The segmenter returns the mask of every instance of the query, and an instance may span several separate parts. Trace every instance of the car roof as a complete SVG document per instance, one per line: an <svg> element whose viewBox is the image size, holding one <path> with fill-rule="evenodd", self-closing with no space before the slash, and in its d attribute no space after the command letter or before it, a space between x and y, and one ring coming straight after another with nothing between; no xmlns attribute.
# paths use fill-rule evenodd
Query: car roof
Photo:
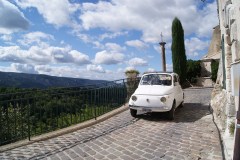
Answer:
<svg viewBox="0 0 240 160"><path fill-rule="evenodd" d="M162 72L156 71L154 72L144 72L143 75L154 74L165 74L178 75L176 73L172 72Z"/></svg>

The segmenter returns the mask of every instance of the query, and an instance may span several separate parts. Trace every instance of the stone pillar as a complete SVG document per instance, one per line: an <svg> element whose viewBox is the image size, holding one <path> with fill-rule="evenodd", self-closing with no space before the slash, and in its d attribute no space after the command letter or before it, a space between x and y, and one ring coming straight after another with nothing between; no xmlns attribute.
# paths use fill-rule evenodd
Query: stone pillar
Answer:
<svg viewBox="0 0 240 160"><path fill-rule="evenodd" d="M162 68L163 72L166 72L166 64L165 51L165 46L166 42L161 42L159 43L162 50Z"/></svg>

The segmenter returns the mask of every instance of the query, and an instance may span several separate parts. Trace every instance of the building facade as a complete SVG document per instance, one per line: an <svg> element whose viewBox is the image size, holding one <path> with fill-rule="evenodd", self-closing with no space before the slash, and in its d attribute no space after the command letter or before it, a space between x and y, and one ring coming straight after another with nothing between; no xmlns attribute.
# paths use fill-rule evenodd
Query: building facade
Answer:
<svg viewBox="0 0 240 160"><path fill-rule="evenodd" d="M212 93L212 97L211 104L215 118L217 121L222 134L223 144L224 146L226 159L232 159L237 150L234 151L234 146L236 145L235 140L238 136L236 126L237 122L236 118L236 113L238 113L239 103L239 88L234 88L237 86L233 84L233 80L238 79L240 74L236 72L232 72L234 67L235 66L240 64L240 0L217 0L218 9L219 23L221 34L221 52L219 68L218 77ZM240 152L240 147L237 151ZM238 93L236 94L236 89Z"/></svg>
<svg viewBox="0 0 240 160"><path fill-rule="evenodd" d="M221 53L220 44L221 46L221 34L219 25L213 28L212 39L209 47L208 52L201 60L201 78L200 76L197 80L197 86L212 87L213 87L214 83L212 80L211 75L212 77L212 72L211 65L213 61L219 61Z"/></svg>

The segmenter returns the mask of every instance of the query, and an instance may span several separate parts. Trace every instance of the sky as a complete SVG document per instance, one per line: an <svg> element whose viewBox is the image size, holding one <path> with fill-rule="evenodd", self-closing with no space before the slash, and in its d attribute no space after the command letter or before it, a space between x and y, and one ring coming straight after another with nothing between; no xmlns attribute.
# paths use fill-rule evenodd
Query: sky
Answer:
<svg viewBox="0 0 240 160"><path fill-rule="evenodd" d="M100 1L96 0L0 0L0 71L7 72L17 72L24 73L43 74L55 76L93 79L114 80L125 78L124 72L131 69L135 69L142 73L148 71L162 71L161 49L158 43L162 40L166 42L166 55L167 71L172 71L171 42L171 27L173 19L177 16L183 26L185 37L185 46L187 59L199 60L207 53L211 39L213 28L218 25L217 8L215 0L205 0L205 2L198 0L103 0ZM161 32L163 36L161 40Z"/></svg>

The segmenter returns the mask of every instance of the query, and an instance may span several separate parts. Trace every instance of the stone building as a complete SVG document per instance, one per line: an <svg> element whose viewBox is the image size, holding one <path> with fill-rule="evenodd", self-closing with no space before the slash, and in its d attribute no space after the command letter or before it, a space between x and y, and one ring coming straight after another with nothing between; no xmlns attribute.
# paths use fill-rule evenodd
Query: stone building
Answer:
<svg viewBox="0 0 240 160"><path fill-rule="evenodd" d="M214 115L221 132L225 154L226 159L231 159L234 157L233 155L240 152L240 148L236 149L239 151L234 150L234 145L238 144L233 140L237 138L239 134L235 127L236 122L236 114L238 110L239 102L239 97L235 94L234 96L233 91L237 91L239 95L239 91L233 83L233 79L239 79L239 73L235 72L231 73L235 65L239 65L240 61L240 0L217 0L218 8L218 12L219 22L221 34L221 53L219 66L218 77L212 93L211 107L212 105ZM235 128L235 133L230 131Z"/></svg>
<svg viewBox="0 0 240 160"><path fill-rule="evenodd" d="M198 86L213 87L213 83L214 84L211 78L212 73L211 68L211 64L213 60L219 61L220 57L221 49L220 50L221 40L221 34L219 25L213 28L213 30L212 38L208 51L208 53L202 58L201 63L201 78L200 76L197 80L197 84Z"/></svg>

